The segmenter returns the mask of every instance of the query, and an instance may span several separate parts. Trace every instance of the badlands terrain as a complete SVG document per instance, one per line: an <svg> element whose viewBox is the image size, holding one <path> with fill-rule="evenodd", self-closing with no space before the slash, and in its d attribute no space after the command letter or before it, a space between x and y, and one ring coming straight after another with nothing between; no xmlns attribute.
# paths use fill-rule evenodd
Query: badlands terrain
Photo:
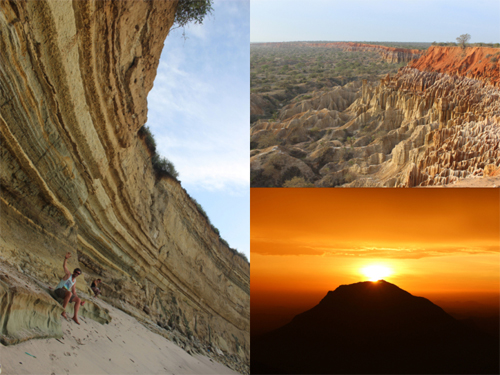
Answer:
<svg viewBox="0 0 500 375"><path fill-rule="evenodd" d="M125 320L113 317L114 308L125 312L190 355L202 355L241 373L249 372L249 302L250 296L249 263L225 242L175 176L156 171L151 161L153 154L140 130L147 120L147 96L152 87L164 42L176 15L178 1L32 1L0 3L0 257L0 343L10 346L34 338L63 338L66 323L60 321L61 305L52 297L50 287L54 288L63 275L62 262L67 251L72 254L67 267L83 269L75 287L88 301L82 310L82 316L98 325ZM101 278L105 304L94 303L89 298L91 280ZM26 276L31 282L17 282L17 275ZM126 358L129 370L136 373L133 363ZM18 373L18 368L9 367L10 371Z"/></svg>
<svg viewBox="0 0 500 375"><path fill-rule="evenodd" d="M255 64L268 54L278 64L286 65L288 70L298 70L294 77L302 86L284 87L283 92L269 90L278 86L262 86L261 80L279 81L281 76L255 72L251 79L255 83L251 97L251 187L389 187L452 186L460 181L461 186L497 186L500 163L500 48L484 47L459 47L431 46L426 50L419 46L378 46L356 43L269 43L251 50ZM276 51L281 51L282 55L291 55L288 49L304 51L309 50L315 64L305 64L301 61L286 64ZM320 71L311 73L305 65L317 67Z"/></svg>

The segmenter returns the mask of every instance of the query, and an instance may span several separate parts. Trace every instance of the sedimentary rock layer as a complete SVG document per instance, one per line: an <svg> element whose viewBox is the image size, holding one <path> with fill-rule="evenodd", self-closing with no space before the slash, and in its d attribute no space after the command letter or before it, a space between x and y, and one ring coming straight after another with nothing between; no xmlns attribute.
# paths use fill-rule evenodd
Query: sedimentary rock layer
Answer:
<svg viewBox="0 0 500 375"><path fill-rule="evenodd" d="M78 279L77 288L88 291L89 278L100 276L103 281L103 294L110 302L140 318L182 333L186 339L205 343L223 352L241 372L248 370L249 342L249 264L225 246L177 180L168 177L158 178L151 166L150 154L137 133L147 119L147 93L152 87L164 41L174 21L177 1L135 1L25 1L0 3L0 150L1 224L0 253L3 259L19 266L22 271L48 283L56 284L62 275L62 261L66 250L73 253L69 266L83 268L84 276Z"/></svg>
<svg viewBox="0 0 500 375"><path fill-rule="evenodd" d="M0 342L5 345L15 344L30 339L37 338L62 337L61 320L62 306L57 302L53 292L42 284L21 273L13 267L2 263L0 267ZM112 321L108 311L98 306L86 298L82 298L85 303L81 308L78 315L92 319L102 324L106 324ZM72 317L74 304L69 304L67 308L67 315Z"/></svg>
<svg viewBox="0 0 500 375"><path fill-rule="evenodd" d="M62 337L62 330L60 320L60 315L64 309L58 303L45 292L38 289L34 289L33 285L22 284L10 275L0 270L0 342L5 345L13 344L30 339L35 338Z"/></svg>

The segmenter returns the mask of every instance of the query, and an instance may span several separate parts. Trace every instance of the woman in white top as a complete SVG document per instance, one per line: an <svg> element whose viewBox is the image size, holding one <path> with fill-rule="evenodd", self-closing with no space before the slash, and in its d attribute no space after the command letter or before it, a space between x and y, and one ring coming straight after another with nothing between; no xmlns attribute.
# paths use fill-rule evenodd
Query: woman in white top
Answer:
<svg viewBox="0 0 500 375"><path fill-rule="evenodd" d="M72 319L74 321L78 324L80 324L78 320L78 313L80 306L84 304L81 300L76 294L76 287L75 289L76 278L83 272L77 267L73 272L73 274L68 270L67 265L67 260L71 257L71 253L68 252L65 256L65 259L63 263L63 267L66 275L59 283L55 290L55 294L60 298L64 298L63 306L64 310L69 302L75 303L74 310L74 315ZM63 311L62 316L68 320L66 313L67 312Z"/></svg>

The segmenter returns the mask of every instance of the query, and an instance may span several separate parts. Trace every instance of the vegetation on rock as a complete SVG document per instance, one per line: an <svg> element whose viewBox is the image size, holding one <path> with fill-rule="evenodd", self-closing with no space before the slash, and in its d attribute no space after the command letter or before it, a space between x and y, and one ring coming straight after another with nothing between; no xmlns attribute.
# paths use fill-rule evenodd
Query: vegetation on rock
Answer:
<svg viewBox="0 0 500 375"><path fill-rule="evenodd" d="M166 175L170 176L177 180L179 174L176 170L174 164L166 158L158 155L156 151L156 141L148 126L144 125L138 132L139 136L143 139L147 147L151 154L151 160L153 168L159 178ZM221 237L218 229L212 223L206 212L201 205L194 198L190 196L191 199L195 204L199 213L206 219L211 228L219 237L220 242L227 246L232 253L241 257L248 262L246 255L230 247L228 243Z"/></svg>
<svg viewBox="0 0 500 375"><path fill-rule="evenodd" d="M296 177L298 176L294 177L290 180L286 181L283 185L283 187L292 188L304 188L315 187L315 185L307 181L302 177Z"/></svg>
<svg viewBox="0 0 500 375"><path fill-rule="evenodd" d="M145 126L141 127L138 133L141 138L144 139L145 143L151 154L151 159L152 165L158 177L166 176L170 176L177 180L179 175L173 163L165 157L158 155L156 151L156 142L153 135L150 130L148 126L144 125Z"/></svg>
<svg viewBox="0 0 500 375"><path fill-rule="evenodd" d="M176 28L186 26L188 23L193 22L196 24L201 24L206 16L212 13L213 10L212 5L212 0L179 0L178 6L176 11L174 24Z"/></svg>
<svg viewBox="0 0 500 375"><path fill-rule="evenodd" d="M190 196L191 199L195 204L199 213L205 218L213 231L218 235L219 239L219 241L227 247L229 248L229 249L233 254L238 256L244 259L249 263L249 261L245 254L241 253L237 249L231 248L228 242L220 236L220 231L212 224L210 219L208 215L202 206L202 205L197 202L196 199Z"/></svg>
<svg viewBox="0 0 500 375"><path fill-rule="evenodd" d="M470 47L487 47L500 48L500 43L487 43L480 42L476 43L468 43L467 46ZM441 46L454 47L459 46L459 43L453 42L437 42L435 41L430 45L435 46Z"/></svg>
<svg viewBox="0 0 500 375"><path fill-rule="evenodd" d="M456 39L459 45L464 49L466 48L466 43L470 40L471 36L468 34L463 34L456 38Z"/></svg>

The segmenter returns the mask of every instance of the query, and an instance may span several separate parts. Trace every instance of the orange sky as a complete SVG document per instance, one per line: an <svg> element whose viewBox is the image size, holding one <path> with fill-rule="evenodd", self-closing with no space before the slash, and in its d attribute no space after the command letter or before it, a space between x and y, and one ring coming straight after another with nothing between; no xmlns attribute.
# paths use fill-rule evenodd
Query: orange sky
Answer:
<svg viewBox="0 0 500 375"><path fill-rule="evenodd" d="M298 304L301 299L317 299L341 285L367 280L359 271L366 265L381 264L393 269L394 275L384 278L415 295L438 293L456 293L499 292L500 258L500 189L255 189L251 191L251 294L252 307L263 304Z"/></svg>

